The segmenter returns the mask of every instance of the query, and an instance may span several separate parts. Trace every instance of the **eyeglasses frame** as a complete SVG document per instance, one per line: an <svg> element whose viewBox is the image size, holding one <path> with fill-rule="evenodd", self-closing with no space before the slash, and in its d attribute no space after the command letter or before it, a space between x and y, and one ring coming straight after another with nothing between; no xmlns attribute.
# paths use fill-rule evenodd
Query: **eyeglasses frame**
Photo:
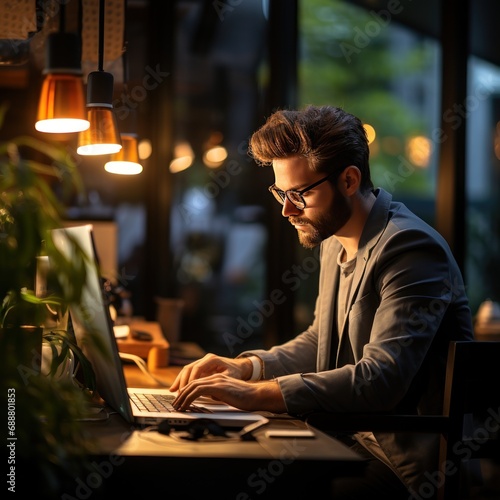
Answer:
<svg viewBox="0 0 500 500"><path fill-rule="evenodd" d="M334 175L339 175L342 171L336 171L329 174L325 177L319 180L303 189L299 190L288 190L284 191L278 188L277 188L276 184L269 186L268 190L272 193L275 198L281 205L285 205L285 197L293 204L295 208L302 211L306 208L307 204L303 197L303 194L311 190L324 182ZM303 207L298 206L293 202L288 195L288 193L293 192L301 198L303 203ZM280 199L277 198L274 193L278 194ZM282 192L283 198L281 195Z"/></svg>

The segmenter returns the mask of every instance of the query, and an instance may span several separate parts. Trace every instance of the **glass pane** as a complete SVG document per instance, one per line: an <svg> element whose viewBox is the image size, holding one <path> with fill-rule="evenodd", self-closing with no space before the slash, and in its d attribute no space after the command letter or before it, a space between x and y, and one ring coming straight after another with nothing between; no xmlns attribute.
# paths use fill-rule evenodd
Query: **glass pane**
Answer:
<svg viewBox="0 0 500 500"><path fill-rule="evenodd" d="M486 300L500 301L500 284L497 278L500 265L500 208L499 204L500 180L500 68L477 58L470 58L469 66L468 98L462 111L467 113L467 149L468 153L466 166L467 202L466 272L469 296L473 313L477 312L479 305Z"/></svg>
<svg viewBox="0 0 500 500"><path fill-rule="evenodd" d="M263 205L269 194L261 184L261 174L247 154L247 142L256 125L261 96L260 82L264 60L267 24L264 8L265 2L253 1L233 3L179 2L176 37L174 78L175 148L170 169L174 176L174 195L171 213L171 244L179 297L185 302L182 341L195 341L207 350L227 356L233 356L253 346L262 346L262 329L265 319L259 309L265 294L267 232Z"/></svg>
<svg viewBox="0 0 500 500"><path fill-rule="evenodd" d="M438 153L438 142L433 142L433 131L438 130L440 109L439 46L436 40L422 35L396 22L390 22L376 11L370 11L341 0L303 0L300 5L299 18L300 48L299 79L299 106L309 104L339 106L359 117L363 122L373 140L370 144L371 168L374 185L385 189L430 223L434 222L434 203L436 188ZM311 301L315 296L309 288L311 280L307 280L308 285L298 289L297 320L303 323L306 305L312 306ZM302 258L306 258L307 252L299 248Z"/></svg>

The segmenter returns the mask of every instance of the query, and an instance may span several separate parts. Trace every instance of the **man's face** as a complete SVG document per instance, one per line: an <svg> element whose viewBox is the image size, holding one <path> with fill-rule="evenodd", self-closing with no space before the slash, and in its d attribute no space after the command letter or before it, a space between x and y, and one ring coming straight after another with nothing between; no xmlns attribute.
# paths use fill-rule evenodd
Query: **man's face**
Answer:
<svg viewBox="0 0 500 500"><path fill-rule="evenodd" d="M307 248L313 248L319 244L325 239L339 232L349 219L351 215L351 207L348 199L339 190L334 183L327 181L302 194L307 206L302 210L298 210L287 198L283 206L282 213L297 230L300 243ZM275 160L273 164L276 186L283 191L292 190L300 191L324 177L324 173L312 172L309 168L306 159L296 157L292 158Z"/></svg>

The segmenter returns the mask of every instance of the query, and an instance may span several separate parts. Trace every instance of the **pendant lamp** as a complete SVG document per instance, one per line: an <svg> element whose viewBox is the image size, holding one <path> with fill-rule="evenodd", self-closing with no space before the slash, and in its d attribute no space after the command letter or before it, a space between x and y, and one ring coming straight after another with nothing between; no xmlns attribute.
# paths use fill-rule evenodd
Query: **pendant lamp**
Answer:
<svg viewBox="0 0 500 500"><path fill-rule="evenodd" d="M107 162L104 167L107 172L115 174L128 175L135 175L141 173L143 168L139 161L137 134L129 132L124 133L121 133L122 149Z"/></svg>
<svg viewBox="0 0 500 500"><path fill-rule="evenodd" d="M141 173L143 168L139 161L137 126L137 114L135 109L127 107L124 111L123 115L119 121L121 135L122 148L119 152L111 156L110 160L104 165L105 170L110 173L122 175L135 175ZM122 55L123 73L124 77L123 94L128 96L128 75L127 52L125 49Z"/></svg>
<svg viewBox="0 0 500 500"><path fill-rule="evenodd" d="M65 6L62 2L59 20L59 31L48 35L46 45L46 59L44 73L45 77L43 82L38 106L37 121L35 125L36 130L46 133L71 133L78 132L88 129L90 125L86 115L81 63L81 39L79 33L65 33Z"/></svg>
<svg viewBox="0 0 500 500"><path fill-rule="evenodd" d="M121 140L113 107L113 92L114 78L111 73L103 71L104 37L104 0L100 0L99 7L99 52L98 71L92 72L88 75L87 84L87 110L90 127L79 134L77 153L81 155L91 155L114 154L122 149Z"/></svg>

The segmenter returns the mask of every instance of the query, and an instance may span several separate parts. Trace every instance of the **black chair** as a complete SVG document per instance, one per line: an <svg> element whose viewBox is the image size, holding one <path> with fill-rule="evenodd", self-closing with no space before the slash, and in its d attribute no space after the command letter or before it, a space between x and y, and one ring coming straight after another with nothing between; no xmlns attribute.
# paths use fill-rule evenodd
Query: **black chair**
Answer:
<svg viewBox="0 0 500 500"><path fill-rule="evenodd" d="M489 459L489 464L498 469L497 474L500 475L500 341L457 341L450 343L447 364L443 408L443 415L403 415L370 413L364 414L343 414L320 412L310 414L306 419L309 424L329 434L337 434L341 432L373 431L440 433L441 434L439 461L442 480L437 486L435 499L440 500L457 500L463 498L472 498L466 481L463 466L465 461L480 460L479 465ZM492 492L485 486L474 492L482 498L500 498L500 491Z"/></svg>

